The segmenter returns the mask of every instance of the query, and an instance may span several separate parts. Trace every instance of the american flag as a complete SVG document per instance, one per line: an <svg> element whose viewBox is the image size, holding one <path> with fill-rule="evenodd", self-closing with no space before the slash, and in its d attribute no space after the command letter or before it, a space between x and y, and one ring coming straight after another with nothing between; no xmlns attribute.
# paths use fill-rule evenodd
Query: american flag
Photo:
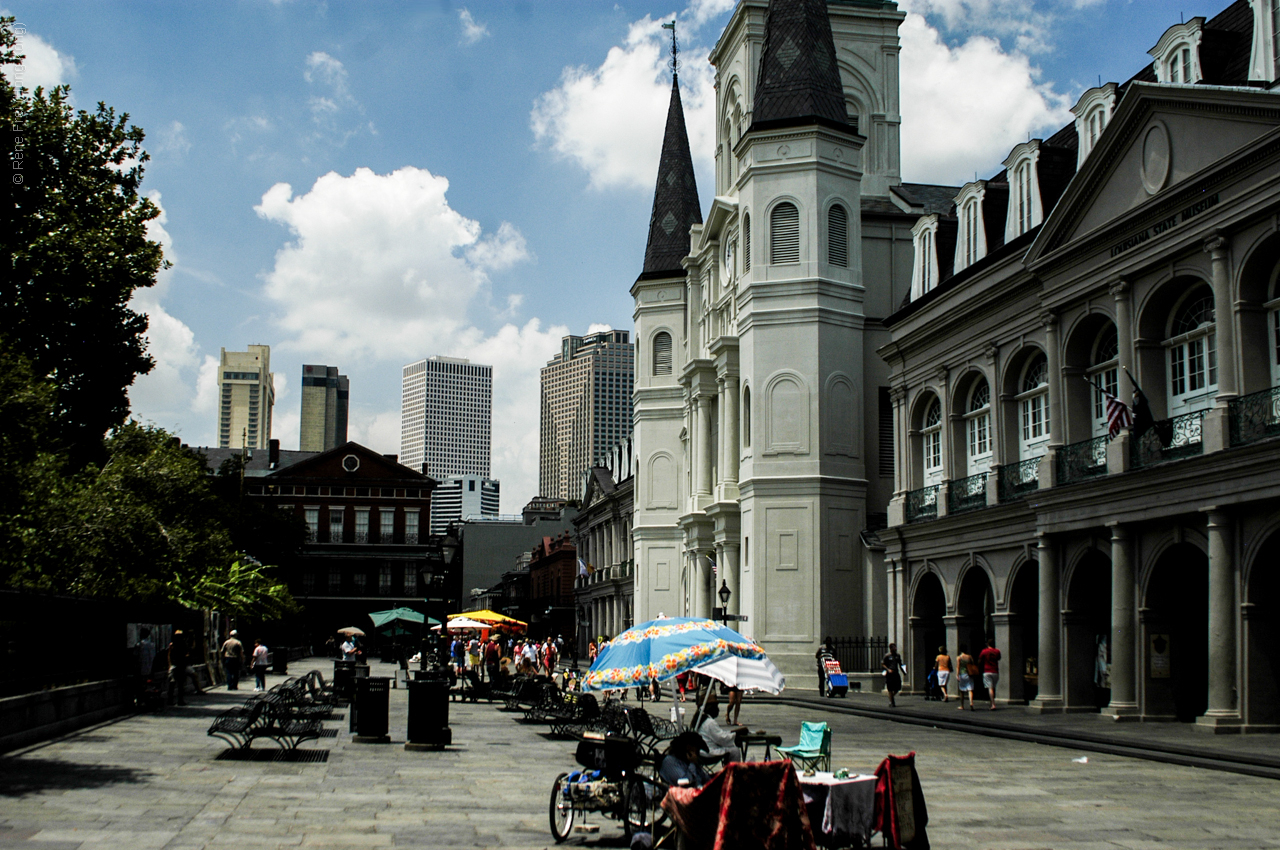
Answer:
<svg viewBox="0 0 1280 850"><path fill-rule="evenodd" d="M1122 429L1132 427L1134 418L1130 408L1113 394L1104 389L1099 387L1105 403L1105 413L1108 424L1108 438L1114 438Z"/></svg>

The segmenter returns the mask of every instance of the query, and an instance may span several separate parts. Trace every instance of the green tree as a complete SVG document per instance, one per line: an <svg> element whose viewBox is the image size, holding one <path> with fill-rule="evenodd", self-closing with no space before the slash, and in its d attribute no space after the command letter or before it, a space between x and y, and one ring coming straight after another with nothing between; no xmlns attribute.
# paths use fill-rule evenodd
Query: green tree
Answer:
<svg viewBox="0 0 1280 850"><path fill-rule="evenodd" d="M10 178L5 178L7 226L0 227L0 256L6 279L0 290L0 309L9 343L29 360L35 376L55 388L49 437L66 447L75 466L100 458L104 433L123 423L129 411L127 391L136 376L148 372L154 363L146 352L147 318L127 306L136 288L151 286L164 262L160 245L147 237L147 223L160 213L155 205L138 193L148 155L141 148L144 132L101 102L94 112L73 110L68 103L69 87L17 89L0 74L0 123L12 133ZM25 58L14 51L13 17L0 18L0 70Z"/></svg>

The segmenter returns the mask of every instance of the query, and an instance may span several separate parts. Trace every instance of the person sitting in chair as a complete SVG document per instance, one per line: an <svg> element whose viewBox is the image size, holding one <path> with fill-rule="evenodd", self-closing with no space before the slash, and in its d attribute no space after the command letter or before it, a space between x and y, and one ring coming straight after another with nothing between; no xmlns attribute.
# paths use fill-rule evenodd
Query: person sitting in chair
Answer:
<svg viewBox="0 0 1280 850"><path fill-rule="evenodd" d="M705 742L708 754L712 758L724 757L727 762L735 762L742 761L742 753L735 740L735 736L721 727L715 719L719 713L718 701L708 701L701 711L701 716L695 728Z"/></svg>
<svg viewBox="0 0 1280 850"><path fill-rule="evenodd" d="M698 733L686 731L673 738L659 767L659 774L662 781L671 786L701 787L709 780L709 776L699 763L699 754L707 749L706 743Z"/></svg>

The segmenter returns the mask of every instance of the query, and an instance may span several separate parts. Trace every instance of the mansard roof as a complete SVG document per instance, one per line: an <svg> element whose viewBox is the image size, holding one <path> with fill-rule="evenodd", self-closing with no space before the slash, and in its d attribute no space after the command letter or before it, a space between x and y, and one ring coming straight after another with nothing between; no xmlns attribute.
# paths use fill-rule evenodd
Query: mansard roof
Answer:
<svg viewBox="0 0 1280 850"><path fill-rule="evenodd" d="M820 124L851 132L829 18L824 0L771 0L768 7L760 68L755 89L751 129L758 130Z"/></svg>
<svg viewBox="0 0 1280 850"><path fill-rule="evenodd" d="M677 77L673 83L656 184L647 245L641 279L685 275L681 262L690 252L690 226L703 223Z"/></svg>

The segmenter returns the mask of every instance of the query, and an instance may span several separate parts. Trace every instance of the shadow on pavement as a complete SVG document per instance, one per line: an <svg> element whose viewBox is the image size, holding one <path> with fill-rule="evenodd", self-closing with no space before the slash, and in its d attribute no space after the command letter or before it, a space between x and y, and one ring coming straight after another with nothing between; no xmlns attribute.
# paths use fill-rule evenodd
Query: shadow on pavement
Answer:
<svg viewBox="0 0 1280 850"><path fill-rule="evenodd" d="M321 750L247 749L223 750L215 758L220 761L276 762L299 763L323 763L328 761L329 750Z"/></svg>
<svg viewBox="0 0 1280 850"><path fill-rule="evenodd" d="M149 781L153 774L148 771L132 768L95 764L85 764L60 760L46 759L0 758L0 797L18 797L49 790L66 790L94 788L127 783L134 784Z"/></svg>

